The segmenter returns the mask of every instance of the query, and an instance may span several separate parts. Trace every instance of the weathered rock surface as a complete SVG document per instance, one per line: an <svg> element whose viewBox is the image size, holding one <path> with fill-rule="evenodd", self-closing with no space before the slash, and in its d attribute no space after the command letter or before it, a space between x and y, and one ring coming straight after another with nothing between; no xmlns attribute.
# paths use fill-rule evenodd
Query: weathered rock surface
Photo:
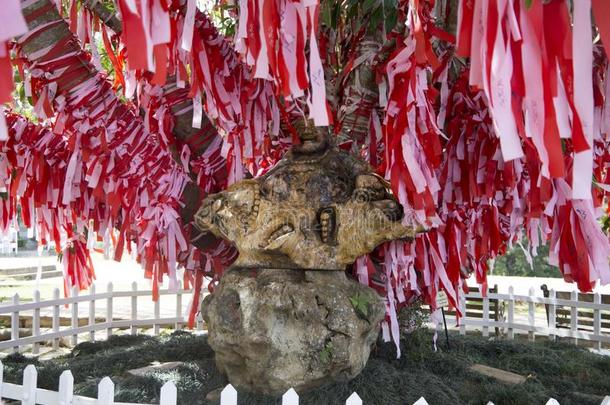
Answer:
<svg viewBox="0 0 610 405"><path fill-rule="evenodd" d="M292 386L298 392L329 382L350 380L362 371L369 357L371 344L376 340L385 309L382 300L375 291L347 278L344 272L332 272L277 269L230 269L223 277L213 294L206 298L202 306L203 316L208 325L210 346L215 350L217 367L226 374L233 385L256 392L273 395L282 393Z"/></svg>

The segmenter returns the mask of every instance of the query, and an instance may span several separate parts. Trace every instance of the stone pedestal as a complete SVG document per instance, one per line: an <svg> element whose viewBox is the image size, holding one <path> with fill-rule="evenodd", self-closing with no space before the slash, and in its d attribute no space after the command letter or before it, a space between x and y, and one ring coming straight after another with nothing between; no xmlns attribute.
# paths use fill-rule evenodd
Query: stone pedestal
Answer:
<svg viewBox="0 0 610 405"><path fill-rule="evenodd" d="M325 383L349 380L361 372L369 358L371 344L376 340L385 309L382 300L375 291L346 277L345 272L329 271L273 269L231 269L224 275L215 291L203 301L202 310L209 332L208 342L215 352L217 365L234 385L251 391L274 395L281 394L291 387L300 392Z"/></svg>

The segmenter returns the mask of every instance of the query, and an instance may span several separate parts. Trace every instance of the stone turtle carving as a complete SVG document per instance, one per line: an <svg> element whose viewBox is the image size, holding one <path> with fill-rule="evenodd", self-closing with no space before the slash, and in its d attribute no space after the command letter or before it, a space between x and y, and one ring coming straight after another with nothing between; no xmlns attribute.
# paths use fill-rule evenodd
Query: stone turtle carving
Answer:
<svg viewBox="0 0 610 405"><path fill-rule="evenodd" d="M235 266L243 268L283 268L341 270L383 242L396 239L412 239L420 229L403 226L400 221L403 217L402 207L391 194L388 183L375 173L367 164L336 148L330 147L323 137L315 149L310 142L293 149L268 173L258 178L240 181L224 191L207 197L195 217L198 228L233 242L240 253Z"/></svg>
<svg viewBox="0 0 610 405"><path fill-rule="evenodd" d="M223 276L212 294L207 296L202 305L202 313L208 328L209 343L215 352L216 364L235 386L267 394L281 394L291 387L301 391L326 383L351 379L364 368L385 311L385 303L374 290L346 277L345 268L360 256L369 252L382 242L400 238L412 238L422 229L402 226L403 210L391 193L387 183L365 163L330 145L327 136L310 126L301 130L301 145L295 145L275 167L263 176L238 182L222 192L207 197L196 215L196 224L200 229L233 242L239 251L238 259Z"/></svg>

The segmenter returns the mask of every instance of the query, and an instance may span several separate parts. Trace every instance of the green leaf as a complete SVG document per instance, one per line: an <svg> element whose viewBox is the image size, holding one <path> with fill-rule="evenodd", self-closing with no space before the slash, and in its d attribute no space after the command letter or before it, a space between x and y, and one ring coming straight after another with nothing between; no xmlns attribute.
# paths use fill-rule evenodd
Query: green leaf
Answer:
<svg viewBox="0 0 610 405"><path fill-rule="evenodd" d="M321 17L322 23L328 27L332 27L332 5L330 1L326 1L322 3L321 8Z"/></svg>
<svg viewBox="0 0 610 405"><path fill-rule="evenodd" d="M354 296L350 297L350 301L353 307L359 316L366 318L368 318L369 306L369 301L367 296L358 293Z"/></svg>
<svg viewBox="0 0 610 405"><path fill-rule="evenodd" d="M396 0L384 0L384 9L385 19L384 23L386 32L391 32L395 27L397 23L398 15L398 11L397 13L398 8Z"/></svg>
<svg viewBox="0 0 610 405"><path fill-rule="evenodd" d="M374 32L376 31L383 20L383 11L382 7L378 7L373 12L371 16L368 28L370 32Z"/></svg>
<svg viewBox="0 0 610 405"><path fill-rule="evenodd" d="M527 9L531 8L532 4L532 0L524 0L525 4L525 6Z"/></svg>
<svg viewBox="0 0 610 405"><path fill-rule="evenodd" d="M371 11L379 6L379 0L365 0L362 4L362 10L364 14L371 12Z"/></svg>
<svg viewBox="0 0 610 405"><path fill-rule="evenodd" d="M321 361L324 363L328 363L330 360L332 356L332 351L333 349L332 344L329 340L325 345L324 349L321 351L319 356Z"/></svg>

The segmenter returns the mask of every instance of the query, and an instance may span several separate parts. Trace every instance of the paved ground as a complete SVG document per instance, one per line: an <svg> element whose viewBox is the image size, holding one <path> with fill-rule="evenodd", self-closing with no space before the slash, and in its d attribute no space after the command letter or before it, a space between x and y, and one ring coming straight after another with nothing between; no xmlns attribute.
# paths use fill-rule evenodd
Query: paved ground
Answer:
<svg viewBox="0 0 610 405"><path fill-rule="evenodd" d="M120 263L113 260L105 260L101 254L93 253L92 257L96 274L95 288L97 292L105 292L109 282L113 282L113 291L127 291L132 289L132 283L136 282L138 290L151 290L151 282L143 277L144 271L137 262L126 254ZM60 290L60 296L63 297L63 278L57 277L48 279L25 281L15 281L11 279L0 280L0 305L12 303L12 297L18 292L21 302L32 301L34 290L39 289L42 300L51 299L56 288ZM114 298L113 303L113 311L115 318L127 319L131 318L131 298ZM0 257L0 268L14 268L20 265L26 267L38 262L39 258L23 257ZM154 304L151 296L143 296L138 298L138 317L142 319L154 317ZM176 317L176 298L172 296L160 296L160 317ZM96 317L105 317L107 304L106 300L95 301ZM85 302L78 305L79 317L89 317L89 303ZM39 259L44 265L54 263L61 269L61 264L57 262L56 256ZM192 295L188 294L182 297L182 313L186 311ZM71 313L68 308L60 307L60 317L71 317ZM41 311L41 316L52 316L52 309ZM168 288L168 283L166 279L160 288ZM89 294L89 291L81 291L81 295ZM32 314L23 313L27 316Z"/></svg>

